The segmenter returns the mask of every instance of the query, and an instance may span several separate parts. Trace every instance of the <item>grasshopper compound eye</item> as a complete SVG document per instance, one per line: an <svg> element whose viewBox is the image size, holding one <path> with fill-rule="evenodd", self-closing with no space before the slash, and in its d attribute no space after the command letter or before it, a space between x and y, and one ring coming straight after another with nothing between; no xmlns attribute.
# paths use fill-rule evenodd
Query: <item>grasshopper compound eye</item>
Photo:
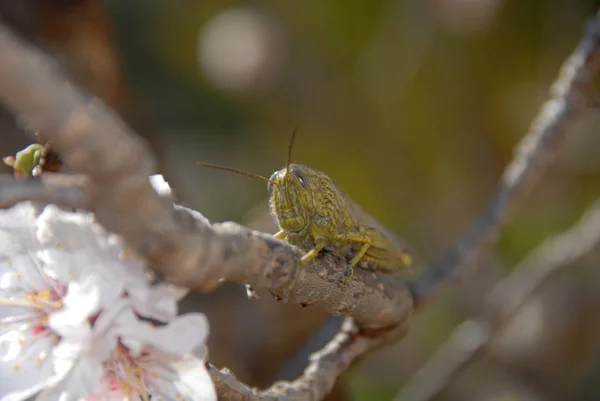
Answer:
<svg viewBox="0 0 600 401"><path fill-rule="evenodd" d="M297 178L301 185L305 188L307 188L306 184L305 179L304 179L299 175L297 175Z"/></svg>
<svg viewBox="0 0 600 401"><path fill-rule="evenodd" d="M307 178L301 170L293 167L290 170L291 174L296 178L303 188L307 189L308 178L307 180Z"/></svg>

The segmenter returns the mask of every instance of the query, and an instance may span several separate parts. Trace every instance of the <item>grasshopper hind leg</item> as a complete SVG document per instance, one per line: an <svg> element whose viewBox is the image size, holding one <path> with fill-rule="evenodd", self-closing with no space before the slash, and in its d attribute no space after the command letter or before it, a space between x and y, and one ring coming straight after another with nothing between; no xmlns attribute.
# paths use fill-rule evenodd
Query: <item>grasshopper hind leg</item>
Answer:
<svg viewBox="0 0 600 401"><path fill-rule="evenodd" d="M344 285L346 285L351 281L352 281L355 275L355 268L357 264L361 261L371 245L370 243L364 243L361 247L357 254L353 257L349 264L347 276L344 281Z"/></svg>
<svg viewBox="0 0 600 401"><path fill-rule="evenodd" d="M359 229L359 231L347 233L338 236L337 241L343 244L350 243L356 243L360 245L357 254L353 257L349 263L349 271L345 280L344 279L344 284L347 284L354 278L356 265L362 260L369 249L373 243L371 237L365 232Z"/></svg>

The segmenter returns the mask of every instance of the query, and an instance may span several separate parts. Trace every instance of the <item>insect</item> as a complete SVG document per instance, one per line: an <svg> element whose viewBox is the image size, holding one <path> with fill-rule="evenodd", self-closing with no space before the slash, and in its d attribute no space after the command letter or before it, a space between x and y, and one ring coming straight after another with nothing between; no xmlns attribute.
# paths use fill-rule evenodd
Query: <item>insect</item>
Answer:
<svg viewBox="0 0 600 401"><path fill-rule="evenodd" d="M197 161L198 165L229 171L268 181L271 212L276 219L280 229L274 236L300 248L307 252L300 260L301 266L314 259L324 249L330 250L349 259L349 271L344 284L353 279L356 266L389 273L407 270L413 263L413 253L407 242L390 231L365 211L346 194L339 184L323 173L303 165L291 163L291 154L296 130L289 143L287 163L284 168L273 173L270 178L227 167Z"/></svg>

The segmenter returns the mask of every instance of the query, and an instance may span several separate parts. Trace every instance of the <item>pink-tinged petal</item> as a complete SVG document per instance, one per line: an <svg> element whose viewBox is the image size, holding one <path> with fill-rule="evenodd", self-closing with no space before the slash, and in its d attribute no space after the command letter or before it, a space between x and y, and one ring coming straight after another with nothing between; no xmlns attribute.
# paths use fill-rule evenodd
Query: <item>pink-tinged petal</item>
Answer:
<svg viewBox="0 0 600 401"><path fill-rule="evenodd" d="M183 352L204 345L208 331L208 324L205 317L199 313L177 318L164 327L155 327L137 318L126 298L105 316L102 311L93 330L102 329L96 333L98 341L93 341L72 370L72 375L54 390L44 392L49 396L43 400L55 399L97 401L111 399L134 400L150 395L154 398L174 401L187 400L193 401L200 400L214 401L216 397L212 382L201 359Z"/></svg>
<svg viewBox="0 0 600 401"><path fill-rule="evenodd" d="M61 373L63 380L52 388L47 389L37 397L36 401L69 400L105 401L108 393L103 379L105 375L103 362L106 361L117 344L118 338L110 333L104 333L93 341L82 344L76 341L65 341L54 349L54 370Z"/></svg>

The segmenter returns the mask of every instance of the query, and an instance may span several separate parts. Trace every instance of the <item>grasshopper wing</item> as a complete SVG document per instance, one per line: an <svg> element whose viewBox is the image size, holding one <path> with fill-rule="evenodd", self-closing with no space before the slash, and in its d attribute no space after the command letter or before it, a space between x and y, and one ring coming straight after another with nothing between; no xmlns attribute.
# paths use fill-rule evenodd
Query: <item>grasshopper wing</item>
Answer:
<svg viewBox="0 0 600 401"><path fill-rule="evenodd" d="M418 259L415 252L408 242L391 231L364 210L346 194L340 186L336 182L336 188L344 199L351 214L360 226L367 231L371 238L373 243L365 255L372 260L375 268L382 271L391 272L402 270L412 270L418 263Z"/></svg>

